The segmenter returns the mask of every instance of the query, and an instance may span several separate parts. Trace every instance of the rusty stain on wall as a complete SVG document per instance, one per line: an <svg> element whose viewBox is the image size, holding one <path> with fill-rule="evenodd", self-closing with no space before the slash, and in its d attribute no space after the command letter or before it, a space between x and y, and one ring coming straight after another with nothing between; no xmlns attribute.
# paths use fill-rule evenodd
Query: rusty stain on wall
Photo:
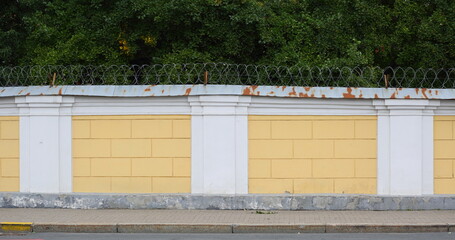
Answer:
<svg viewBox="0 0 455 240"><path fill-rule="evenodd" d="M29 96L93 96L120 97L141 97L164 96L190 96L213 95L224 95L278 97L307 98L330 98L334 99L338 98L351 99L455 99L455 89L397 88L361 88L339 87L308 87L266 86L216 85L142 85L120 86L90 86L51 86L5 87L0 87L0 97Z"/></svg>
<svg viewBox="0 0 455 240"><path fill-rule="evenodd" d="M344 93L343 92L343 97L346 98L355 98L356 96L352 94L352 90L349 86L346 90L348 92Z"/></svg>
<svg viewBox="0 0 455 240"><path fill-rule="evenodd" d="M427 89L426 88L422 88L421 91L422 95L427 99L428 99L428 96L426 94Z"/></svg>
<svg viewBox="0 0 455 240"><path fill-rule="evenodd" d="M247 96L251 95L251 91L249 87L245 88L243 91L243 95L247 95Z"/></svg>
<svg viewBox="0 0 455 240"><path fill-rule="evenodd" d="M297 96L297 94L295 90L295 87L292 87L292 90L293 91L289 92L289 96Z"/></svg>
<svg viewBox="0 0 455 240"><path fill-rule="evenodd" d="M253 86L249 86L244 89L242 95L251 96L255 95L259 95L260 93L261 92L256 92L255 94L255 92L258 87L257 85L251 85Z"/></svg>

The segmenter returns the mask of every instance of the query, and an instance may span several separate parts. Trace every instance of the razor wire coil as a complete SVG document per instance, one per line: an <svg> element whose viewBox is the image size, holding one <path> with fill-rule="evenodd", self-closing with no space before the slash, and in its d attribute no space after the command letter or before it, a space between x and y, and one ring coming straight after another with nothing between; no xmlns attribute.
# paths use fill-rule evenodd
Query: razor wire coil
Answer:
<svg viewBox="0 0 455 240"><path fill-rule="evenodd" d="M194 84L245 85L284 86L331 87L373 87L416 88L455 88L455 68L444 68L436 69L432 68L388 67L384 68L376 67L319 67L297 66L289 67L283 66L216 63L188 63L182 64L125 65L65 65L23 66L0 66L0 87L58 85L171 85Z"/></svg>

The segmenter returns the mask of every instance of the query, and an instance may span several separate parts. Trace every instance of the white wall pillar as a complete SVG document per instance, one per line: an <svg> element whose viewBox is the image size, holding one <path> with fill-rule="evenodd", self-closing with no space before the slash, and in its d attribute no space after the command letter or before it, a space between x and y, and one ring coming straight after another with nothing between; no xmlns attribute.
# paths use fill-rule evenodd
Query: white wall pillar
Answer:
<svg viewBox="0 0 455 240"><path fill-rule="evenodd" d="M71 107L74 102L74 97L50 96L27 96L25 97L16 97L16 103L20 110L20 192L64 193L72 191L72 153L71 149L72 139Z"/></svg>
<svg viewBox="0 0 455 240"><path fill-rule="evenodd" d="M196 96L189 98L192 111L192 193L207 194L244 194L248 193L248 126L247 107L252 97L240 96Z"/></svg>
<svg viewBox="0 0 455 240"><path fill-rule="evenodd" d="M439 105L439 101L427 100L375 100L374 103L378 112L378 182L377 186L378 194L393 195L414 195L433 194L433 121L434 109Z"/></svg>

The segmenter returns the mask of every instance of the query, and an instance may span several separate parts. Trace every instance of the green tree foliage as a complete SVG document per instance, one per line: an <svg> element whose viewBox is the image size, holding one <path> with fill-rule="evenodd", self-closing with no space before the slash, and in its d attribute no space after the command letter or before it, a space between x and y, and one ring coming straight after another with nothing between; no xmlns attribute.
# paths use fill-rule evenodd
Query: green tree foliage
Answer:
<svg viewBox="0 0 455 240"><path fill-rule="evenodd" d="M60 65L75 64L142 64L159 63L216 62L285 65L324 66L330 67L343 66L373 66L450 67L455 66L455 1L449 0L215 0L4 0L0 14L0 65L56 64Z"/></svg>
<svg viewBox="0 0 455 240"><path fill-rule="evenodd" d="M23 48L21 45L25 36L24 25L22 21L21 11L23 11L20 4L15 0L4 0L1 5L2 5L0 12L0 65L6 65L17 64L19 60L23 55Z"/></svg>

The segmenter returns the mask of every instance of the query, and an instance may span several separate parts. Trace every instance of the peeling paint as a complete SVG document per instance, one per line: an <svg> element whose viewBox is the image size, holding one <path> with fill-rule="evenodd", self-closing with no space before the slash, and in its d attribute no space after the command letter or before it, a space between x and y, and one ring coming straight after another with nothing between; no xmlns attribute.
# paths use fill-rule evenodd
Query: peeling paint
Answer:
<svg viewBox="0 0 455 240"><path fill-rule="evenodd" d="M63 88L60 88L58 94L58 95L62 95Z"/></svg>
<svg viewBox="0 0 455 240"><path fill-rule="evenodd" d="M395 99L396 98L396 94L398 93L394 92L390 97L390 99Z"/></svg>
<svg viewBox="0 0 455 240"><path fill-rule="evenodd" d="M412 98L409 96L411 95L407 95L403 98L408 99Z"/></svg>
<svg viewBox="0 0 455 240"><path fill-rule="evenodd" d="M185 96L191 95L190 94L192 90L192 88L187 88L185 92Z"/></svg>
<svg viewBox="0 0 455 240"><path fill-rule="evenodd" d="M376 99L380 99L379 98L378 94L374 94L374 98Z"/></svg>

